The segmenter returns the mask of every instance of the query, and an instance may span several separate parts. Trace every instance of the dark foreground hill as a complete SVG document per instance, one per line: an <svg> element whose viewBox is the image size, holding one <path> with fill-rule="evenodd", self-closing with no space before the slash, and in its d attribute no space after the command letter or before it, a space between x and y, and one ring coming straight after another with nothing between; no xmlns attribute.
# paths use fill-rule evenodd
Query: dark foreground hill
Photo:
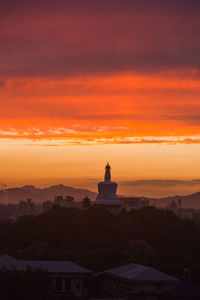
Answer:
<svg viewBox="0 0 200 300"><path fill-rule="evenodd" d="M20 218L14 223L9 223L5 221L0 221L0 255L6 254L20 259L43 260L63 260L75 262L97 272L107 269L130 263L135 263L150 266L179 278L183 275L184 268L191 268L191 275L196 281L200 282L200 225L188 220L184 220L174 215L171 211L165 210L161 210L151 207L144 208L127 212L123 211L118 215L112 215L108 211L101 208L91 207L82 210L74 208L69 209L67 208L53 207L52 209L43 214L36 216L25 216Z"/></svg>
<svg viewBox="0 0 200 300"><path fill-rule="evenodd" d="M93 201L96 197L96 193L86 189L79 189L62 185L62 184L58 185L51 186L47 188L37 188L31 185L27 185L22 187L13 188L9 188L5 190L0 190L0 202L9 203L18 203L18 202L23 200L23 201L29 198L33 199L33 201L37 202L41 202L45 201L50 200L52 201L56 195L70 196L74 197L74 198L76 202L80 201L84 200L83 199L86 195Z"/></svg>

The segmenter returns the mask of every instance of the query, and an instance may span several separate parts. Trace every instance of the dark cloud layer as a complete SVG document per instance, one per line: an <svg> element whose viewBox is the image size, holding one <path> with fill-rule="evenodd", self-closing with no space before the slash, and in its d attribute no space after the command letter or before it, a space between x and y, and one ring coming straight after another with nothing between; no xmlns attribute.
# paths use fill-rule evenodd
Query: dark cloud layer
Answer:
<svg viewBox="0 0 200 300"><path fill-rule="evenodd" d="M154 180L141 180L127 181L123 182L123 185L140 186L148 186L164 188L170 187L183 186L193 186L200 185L200 179L190 180L180 180L174 179L166 180L156 179Z"/></svg>
<svg viewBox="0 0 200 300"><path fill-rule="evenodd" d="M35 9L58 10L62 9L78 11L81 10L97 11L101 10L106 12L109 11L116 11L120 10L121 12L126 11L134 10L138 11L153 10L167 10L179 12L186 12L187 14L190 12L195 12L200 9L200 4L198 0L168 0L164 1L156 0L103 0L84 0L86 1L79 0L69 1L64 0L60 0L54 1L55 0L41 1L37 0L33 1L27 0L9 0L1 2L1 7L4 12L9 12L13 10L24 10Z"/></svg>
<svg viewBox="0 0 200 300"><path fill-rule="evenodd" d="M3 1L0 5L0 76L10 77L15 76L66 76L74 74L118 72L126 71L157 72L165 70L190 68L199 70L200 66L199 54L200 50L200 21L199 17L200 7L200 1L177 1L144 0L132 1L113 0L91 1L53 1Z"/></svg>
<svg viewBox="0 0 200 300"><path fill-rule="evenodd" d="M72 76L78 74L82 75L87 74L105 73L126 72L137 72L137 71L150 73L155 72L160 72L164 70L178 69L181 68L185 69L190 68L200 68L199 52L195 53L200 50L200 48L189 53L177 53L157 52L156 51L152 54L147 53L141 54L129 53L123 52L119 54L111 54L111 53L99 55L88 54L73 55L67 54L64 56L48 58L44 57L43 58L39 57L31 58L27 61L22 61L18 67L6 69L6 67L1 70L1 75L6 77L13 76L58 76Z"/></svg>

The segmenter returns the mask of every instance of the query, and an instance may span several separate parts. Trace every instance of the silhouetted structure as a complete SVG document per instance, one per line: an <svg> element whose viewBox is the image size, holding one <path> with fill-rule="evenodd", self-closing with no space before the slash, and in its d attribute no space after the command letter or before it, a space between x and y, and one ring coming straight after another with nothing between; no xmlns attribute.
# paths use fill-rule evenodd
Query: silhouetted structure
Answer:
<svg viewBox="0 0 200 300"><path fill-rule="evenodd" d="M136 197L121 197L119 198L118 198L121 204L121 207L127 209L125 210L130 211L132 209L140 209L138 208L148 207L149 205L149 200L144 198Z"/></svg>
<svg viewBox="0 0 200 300"><path fill-rule="evenodd" d="M65 198L61 195L57 196L56 196L54 200L54 204L59 206L61 207L65 207L69 208L74 207L74 198L70 196L66 196Z"/></svg>
<svg viewBox="0 0 200 300"><path fill-rule="evenodd" d="M53 206L53 202L51 201L44 201L42 204L42 208L44 213L45 212L52 208Z"/></svg>
<svg viewBox="0 0 200 300"><path fill-rule="evenodd" d="M82 204L82 208L85 208L86 209L90 207L91 206L91 202L89 198L88 198L86 194L86 197L83 199Z"/></svg>
<svg viewBox="0 0 200 300"><path fill-rule="evenodd" d="M110 173L111 168L109 164L108 162L105 168L105 173L104 182L99 182L98 185L98 194L95 202L94 203L95 206L105 207L107 209L111 212L113 213L117 213L120 211L121 205L116 193L117 193L117 183L111 181L111 171Z"/></svg>
<svg viewBox="0 0 200 300"><path fill-rule="evenodd" d="M46 271L50 282L49 292L50 296L57 300L60 299L74 299L74 297L83 299L83 298L88 296L89 290L89 285L92 273L93 272L81 266L69 261L42 261L22 260L18 260L9 256L5 255L0 257L0 268L4 268L12 270L13 268L18 271L25 271L28 266L34 269L40 269Z"/></svg>
<svg viewBox="0 0 200 300"><path fill-rule="evenodd" d="M165 294L169 288L174 286L180 282L180 280L174 277L168 275L153 268L132 263L130 264L119 267L105 271L103 274L102 282L105 295L112 297L130 299L161 299L160 296Z"/></svg>
<svg viewBox="0 0 200 300"><path fill-rule="evenodd" d="M20 216L25 215L33 215L34 213L35 203L31 201L33 200L29 198L25 203L25 201L21 201L19 204L19 214Z"/></svg>
<svg viewBox="0 0 200 300"><path fill-rule="evenodd" d="M160 299L159 296L164 295L169 288L174 286L180 282L180 280L150 267L134 264L133 263L112 269L103 272L102 281L103 286L102 287L106 296L119 298L130 299Z"/></svg>
<svg viewBox="0 0 200 300"><path fill-rule="evenodd" d="M183 299L181 300L190 299L199 300L200 298L200 286L191 281L191 279L185 278L181 281L181 282L170 289L169 290L166 294L166 298L164 299L170 299L174 300Z"/></svg>
<svg viewBox="0 0 200 300"><path fill-rule="evenodd" d="M178 204L179 209L183 208L182 207L182 199L180 198L179 197Z"/></svg>

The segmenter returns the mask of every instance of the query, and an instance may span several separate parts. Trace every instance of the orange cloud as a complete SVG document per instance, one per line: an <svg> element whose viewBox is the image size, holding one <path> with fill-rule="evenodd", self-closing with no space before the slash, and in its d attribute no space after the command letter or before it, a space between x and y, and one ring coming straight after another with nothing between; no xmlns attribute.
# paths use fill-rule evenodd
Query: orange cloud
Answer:
<svg viewBox="0 0 200 300"><path fill-rule="evenodd" d="M191 70L185 79L183 72L165 73L150 75L127 73L105 76L72 77L60 79L52 78L11 78L4 81L0 88L2 101L0 115L0 137L21 138L66 138L91 139L102 138L109 139L116 138L156 136L194 136L199 134L200 124L200 106L199 102L200 80L193 77L195 71Z"/></svg>

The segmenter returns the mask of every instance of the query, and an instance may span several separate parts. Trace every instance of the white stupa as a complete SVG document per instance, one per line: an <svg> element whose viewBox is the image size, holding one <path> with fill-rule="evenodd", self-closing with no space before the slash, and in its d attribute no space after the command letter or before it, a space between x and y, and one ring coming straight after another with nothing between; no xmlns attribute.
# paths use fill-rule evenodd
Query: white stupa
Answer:
<svg viewBox="0 0 200 300"><path fill-rule="evenodd" d="M117 188L118 184L114 182L111 181L111 171L110 173L111 168L109 164L108 162L105 168L105 177L104 182L99 182L98 185L98 194L95 202L94 205L104 206L112 208L119 208L121 205L116 193L117 193Z"/></svg>

